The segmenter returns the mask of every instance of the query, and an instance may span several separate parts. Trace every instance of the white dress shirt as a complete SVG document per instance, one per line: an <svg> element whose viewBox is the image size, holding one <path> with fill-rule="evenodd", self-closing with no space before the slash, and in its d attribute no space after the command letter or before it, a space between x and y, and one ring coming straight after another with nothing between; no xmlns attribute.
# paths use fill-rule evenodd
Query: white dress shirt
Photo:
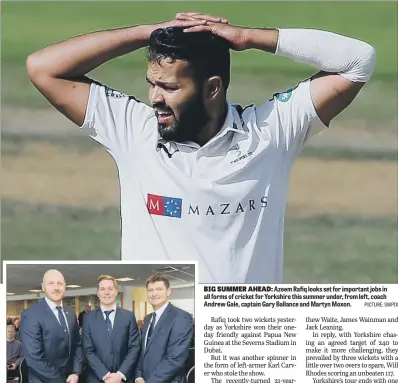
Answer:
<svg viewBox="0 0 398 383"><path fill-rule="evenodd" d="M116 304L110 308L105 309L101 305L100 308L103 315L105 321L106 320L106 316L105 311L114 310L111 314L110 312L109 318L113 329L114 325L114 321L116 312L116 308L117 308Z"/></svg>

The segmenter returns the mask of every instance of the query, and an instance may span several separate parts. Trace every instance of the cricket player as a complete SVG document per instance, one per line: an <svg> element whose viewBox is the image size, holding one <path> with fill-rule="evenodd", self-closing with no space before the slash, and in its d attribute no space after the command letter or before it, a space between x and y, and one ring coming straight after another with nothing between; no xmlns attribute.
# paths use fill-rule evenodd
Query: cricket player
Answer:
<svg viewBox="0 0 398 383"><path fill-rule="evenodd" d="M285 209L290 173L294 159L309 138L329 126L331 121L350 104L371 76L375 65L375 49L367 43L326 31L305 29L257 29L232 26L227 19L199 13L179 13L173 20L155 25L142 25L81 35L45 48L29 56L27 60L27 72L34 85L56 108L108 151L117 163L121 190L122 260L198 261L200 283L281 283L283 269L283 233ZM230 80L230 49L238 51L257 49L315 67L317 73L290 89L272 96L264 89L264 104L244 107L228 102L227 93ZM105 62L145 47L147 48L147 72L143 74L149 86L149 105L130 96L94 81L85 75Z"/></svg>

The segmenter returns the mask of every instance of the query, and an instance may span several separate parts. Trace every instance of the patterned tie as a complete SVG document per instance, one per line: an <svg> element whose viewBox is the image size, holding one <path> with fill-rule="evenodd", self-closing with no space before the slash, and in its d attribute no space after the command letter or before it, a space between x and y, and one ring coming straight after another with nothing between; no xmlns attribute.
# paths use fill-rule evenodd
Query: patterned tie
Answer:
<svg viewBox="0 0 398 383"><path fill-rule="evenodd" d="M65 337L68 345L69 347L69 335L68 328L66 323L65 318L62 312L63 310L61 306L57 306L56 308L58 311L58 318L61 326L64 332Z"/></svg>
<svg viewBox="0 0 398 383"><path fill-rule="evenodd" d="M106 323L108 331L108 334L111 335L112 331L112 324L110 320L110 314L115 311L113 309L111 310L104 311L104 312L106 316Z"/></svg>
<svg viewBox="0 0 398 383"><path fill-rule="evenodd" d="M147 334L147 344L148 344L152 333L155 326L156 318L156 312L153 312L152 315L152 320L149 328Z"/></svg>

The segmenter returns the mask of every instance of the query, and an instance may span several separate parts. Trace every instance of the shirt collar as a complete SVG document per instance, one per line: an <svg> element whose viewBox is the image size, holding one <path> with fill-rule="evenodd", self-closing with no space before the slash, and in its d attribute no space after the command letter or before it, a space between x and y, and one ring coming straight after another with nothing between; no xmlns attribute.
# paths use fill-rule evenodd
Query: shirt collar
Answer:
<svg viewBox="0 0 398 383"><path fill-rule="evenodd" d="M59 306L61 306L63 309L63 302L61 301L60 305L58 305L55 302L51 301L47 296L44 298L46 302L52 310L56 310L56 307Z"/></svg>
<svg viewBox="0 0 398 383"><path fill-rule="evenodd" d="M170 302L167 302L157 310L155 311L156 313L157 318L159 318L165 310L169 303Z"/></svg>
<svg viewBox="0 0 398 383"><path fill-rule="evenodd" d="M215 137L222 135L230 131L242 134L247 134L247 132L244 128L243 120L237 110L237 107L233 104L231 104L228 100L227 102L228 110L226 118L224 123L220 130L220 131Z"/></svg>
<svg viewBox="0 0 398 383"><path fill-rule="evenodd" d="M244 126L243 121L234 104L231 104L227 99L227 109L228 107L227 115L223 124L219 132L210 140L207 142L213 141L220 138L225 136L229 131L242 134L248 134L247 130ZM199 149L201 147L197 143L191 142L180 142L176 143L174 142L172 143L184 146L194 147ZM166 144L167 142L159 136L158 143Z"/></svg>
<svg viewBox="0 0 398 383"><path fill-rule="evenodd" d="M106 309L102 307L104 306L100 306L100 310L101 310L103 314L105 311L114 310L114 312L116 312L117 304L116 306L116 302L112 307L105 310Z"/></svg>

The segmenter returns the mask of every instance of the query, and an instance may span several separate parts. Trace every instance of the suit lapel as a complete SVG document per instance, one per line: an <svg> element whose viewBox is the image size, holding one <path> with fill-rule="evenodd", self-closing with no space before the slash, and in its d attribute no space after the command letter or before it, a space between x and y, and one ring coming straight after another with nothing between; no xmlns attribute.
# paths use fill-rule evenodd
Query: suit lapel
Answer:
<svg viewBox="0 0 398 383"><path fill-rule="evenodd" d="M52 324L53 324L61 328L60 324L54 314L50 307L45 300L44 298L42 301L42 304L45 310L46 310L46 314L45 318L48 318Z"/></svg>
<svg viewBox="0 0 398 383"><path fill-rule="evenodd" d="M67 325L69 334L69 338L68 340L64 331L62 331L63 336L68 345L68 349L70 352L70 341L71 343L70 335L71 327L69 316L70 318L70 313L68 313L68 309L67 308L63 306L63 310L65 314ZM69 343L68 341L69 339ZM62 327L61 328L62 330Z"/></svg>
<svg viewBox="0 0 398 383"><path fill-rule="evenodd" d="M45 300L44 298L43 300L43 305L46 311L46 313L50 321L51 322L58 328L63 337L65 341L67 340L64 332L62 329L61 325L58 320L58 318L56 318L54 313L50 307ZM70 349L70 345L68 345L68 349Z"/></svg>
<svg viewBox="0 0 398 383"><path fill-rule="evenodd" d="M75 314L70 308L66 308L64 309L66 316L69 332L69 353L71 353L71 349L72 337L75 329L76 323L75 324L76 319Z"/></svg>
<svg viewBox="0 0 398 383"><path fill-rule="evenodd" d="M145 341L147 332L149 327L150 321L150 316L148 316L144 318L144 324L141 335L141 341L142 349L145 350Z"/></svg>
<svg viewBox="0 0 398 383"><path fill-rule="evenodd" d="M162 324L166 322L169 315L172 309L172 306L170 302L162 314L160 318L156 324L154 328L146 348L145 352L146 352L152 343L154 338L155 338L156 334L162 325Z"/></svg>

